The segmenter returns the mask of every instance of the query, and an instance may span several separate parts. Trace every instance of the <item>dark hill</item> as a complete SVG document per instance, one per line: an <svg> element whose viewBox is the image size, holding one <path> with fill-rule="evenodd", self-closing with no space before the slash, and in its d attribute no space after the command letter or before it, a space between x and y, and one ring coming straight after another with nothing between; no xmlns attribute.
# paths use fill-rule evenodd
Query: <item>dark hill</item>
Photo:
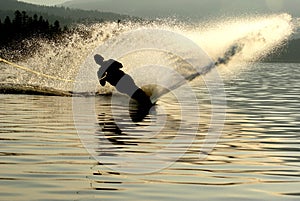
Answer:
<svg viewBox="0 0 300 201"><path fill-rule="evenodd" d="M268 56L264 61L269 62L291 62L300 63L300 39L294 39L289 41L287 41L289 42L274 53Z"/></svg>
<svg viewBox="0 0 300 201"><path fill-rule="evenodd" d="M21 2L16 1L18 0L0 0L0 19L3 20L6 16L13 17L13 15L16 10L25 11L30 15L36 14L41 15L48 19L51 23L56 20L60 21L63 26L68 24L80 22L109 21L116 21L119 19L131 19L131 17L126 15L122 15L110 12L100 12L95 10L93 11L88 11L77 9L72 9L61 6L62 7L52 6L42 6Z"/></svg>
<svg viewBox="0 0 300 201"><path fill-rule="evenodd" d="M178 18L188 18L195 20L212 17L229 16L238 16L248 14L256 14L279 13L287 12L295 17L300 17L300 0L284 0L286 1L276 0L271 1L263 0L150 0L79 0L72 0L61 5L73 8L85 9L87 10L96 9L100 11L108 11L146 18L169 17L175 16Z"/></svg>

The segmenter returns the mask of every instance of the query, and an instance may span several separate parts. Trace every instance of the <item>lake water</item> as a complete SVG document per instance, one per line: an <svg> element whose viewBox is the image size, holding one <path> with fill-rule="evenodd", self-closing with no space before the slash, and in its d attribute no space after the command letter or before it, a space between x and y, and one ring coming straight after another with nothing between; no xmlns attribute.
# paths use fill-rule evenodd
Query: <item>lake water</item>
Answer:
<svg viewBox="0 0 300 201"><path fill-rule="evenodd" d="M193 122L194 118L184 120L190 128L184 128L180 134L188 137L195 128L198 134L190 146L181 137L177 142L173 153L184 153L176 160L165 164L155 163L156 172L136 174L119 171L119 163L113 160L120 156L141 158L130 165L141 164L145 167L152 165L150 159L143 159L143 155L160 149L174 139L180 126L180 105L173 102L174 96L165 96L158 102L156 114L152 113L139 125L132 128L126 124L126 119L122 119L122 133L117 129L110 112L112 98L107 96L78 98L81 102L95 101L95 111L98 111L97 118L99 124L92 125L91 130L99 130L95 133L96 139L100 132L109 140L102 143L99 136L99 156L104 156L105 162L95 160L89 153L81 141L76 128L89 125L74 124L73 98L63 97L0 94L0 164L0 200L231 200L300 200L300 89L300 64L292 64L256 63L250 68L224 81L226 97L226 117L221 137L211 153L204 159L199 159L199 152L209 125L211 108L209 95L204 85L193 87L199 99L201 121ZM167 120L164 129L148 136L144 126L161 116ZM186 111L193 115L195 109L187 107ZM166 115L162 116L159 107L164 108ZM129 134L134 131L134 138Z"/></svg>

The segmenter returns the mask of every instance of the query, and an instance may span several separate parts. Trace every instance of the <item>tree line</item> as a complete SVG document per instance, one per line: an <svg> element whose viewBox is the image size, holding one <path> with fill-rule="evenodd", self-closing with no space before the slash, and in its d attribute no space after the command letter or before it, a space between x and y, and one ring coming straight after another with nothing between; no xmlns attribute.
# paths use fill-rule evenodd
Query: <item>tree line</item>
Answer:
<svg viewBox="0 0 300 201"><path fill-rule="evenodd" d="M47 19L42 18L44 17L36 15L28 16L26 12L17 10L14 14L14 18L12 19L8 16L4 19L3 23L0 19L0 42L1 46L9 46L19 42L29 37L45 37L50 39L55 37L63 33L68 28L61 29L59 21L56 20L52 25Z"/></svg>
<svg viewBox="0 0 300 201"><path fill-rule="evenodd" d="M42 16L35 14L33 16L29 16L25 11L20 11L18 10L14 12L13 20L8 16L6 16L3 22L0 18L0 57L7 59L14 59L18 60L23 57L28 56L32 54L39 48L39 44L34 42L27 43L28 41L35 38L39 38L51 40L57 40L64 33L69 29L66 27L62 28L59 21L57 20L53 23L49 23L49 21Z"/></svg>

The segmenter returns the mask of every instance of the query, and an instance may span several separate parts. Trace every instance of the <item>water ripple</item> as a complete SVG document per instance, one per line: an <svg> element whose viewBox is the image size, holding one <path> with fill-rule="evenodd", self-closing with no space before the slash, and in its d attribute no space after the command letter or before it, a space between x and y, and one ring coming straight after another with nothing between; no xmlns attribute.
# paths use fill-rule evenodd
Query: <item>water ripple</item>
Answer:
<svg viewBox="0 0 300 201"><path fill-rule="evenodd" d="M250 69L246 70L237 78L225 81L227 100L227 113L222 136L212 153L204 160L199 160L199 153L209 126L211 109L209 95L203 86L194 87L200 102L201 118L199 122L186 122L193 126L198 125L198 134L184 155L169 167L151 174L131 175L123 174L113 169L118 165L117 160L110 163L105 161L97 162L88 153L81 143L74 125L71 98L65 97L32 96L20 95L0 95L0 171L1 199L6 200L155 200L259 200L299 200L300 170L300 127L300 103L300 68L298 64L256 64ZM144 126L152 122L150 117L137 127L133 127L124 120L120 130L110 112L110 97L98 97L95 103L102 103L95 107L100 110L98 114L99 125L94 125L95 135L101 146L100 155L112 158L121 154L130 157L147 154L160 149L173 139L181 123L178 104L167 104L173 100L167 97L159 103L168 111L168 123L160 134L145 133ZM186 144L185 140L181 139L169 154L175 154L182 151ZM105 132L106 141L101 140L103 136L99 134L99 130ZM186 128L184 135L191 135L191 129ZM187 108L192 113L194 108ZM150 161L140 159L145 163Z"/></svg>

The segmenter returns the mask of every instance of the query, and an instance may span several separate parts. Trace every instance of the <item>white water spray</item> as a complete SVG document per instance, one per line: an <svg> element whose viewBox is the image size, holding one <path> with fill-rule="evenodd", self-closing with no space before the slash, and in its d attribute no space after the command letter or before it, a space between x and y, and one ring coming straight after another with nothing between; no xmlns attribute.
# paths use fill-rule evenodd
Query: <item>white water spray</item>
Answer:
<svg viewBox="0 0 300 201"><path fill-rule="evenodd" d="M235 63L242 63L252 61L256 61L272 52L286 41L291 36L296 25L294 24L291 16L286 14L271 15L229 19L224 19L214 22L192 25L194 26L181 24L174 26L174 22L156 22L146 23L128 22L119 26L117 23L108 23L96 24L89 26L80 25L74 34L66 36L65 41L60 44L39 41L42 47L33 57L17 64L28 67L35 71L52 76L56 76L68 80L73 80L76 76L81 65L89 54L98 46L107 40L125 32L143 28L160 29L171 31L182 35L190 39L206 51L209 56L215 60L223 56L226 51L235 44L241 44L243 47L241 51L232 57L226 67L230 68ZM18 84L24 84L37 85L67 91L71 91L73 86L71 83L39 76L26 71L13 69L6 67L6 71L10 71L15 77L10 76L9 81ZM129 71L138 66L139 61L145 60L138 54L132 57L137 59L131 62L126 65L126 57L123 62L125 69ZM168 55L167 61L175 59ZM159 62L164 62L165 59L155 59ZM107 92L108 88L102 92Z"/></svg>

